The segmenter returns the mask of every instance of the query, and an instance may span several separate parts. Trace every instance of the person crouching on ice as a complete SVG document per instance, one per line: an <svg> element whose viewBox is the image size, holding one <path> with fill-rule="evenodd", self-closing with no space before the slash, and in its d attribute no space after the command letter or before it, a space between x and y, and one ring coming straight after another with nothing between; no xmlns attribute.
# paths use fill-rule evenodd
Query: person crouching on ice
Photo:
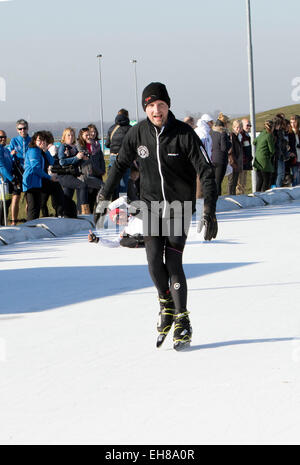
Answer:
<svg viewBox="0 0 300 465"><path fill-rule="evenodd" d="M108 203L124 172L131 166L134 161L138 160L140 175L140 200L146 208L143 209L143 226L145 247L150 275L158 292L160 306L157 347L161 346L174 322L173 346L176 351L190 346L192 332L187 305L187 284L182 263L182 258L191 219L196 203L196 177L198 173L203 188L204 202L203 217L200 221L198 229L199 233L204 227L204 240L211 240L217 236L218 227L215 214L217 197L217 190L213 167L199 138L190 126L176 119L170 109L170 99L165 85L154 81L144 89L142 96L142 106L148 118L135 126L126 135L116 161L112 167L105 185L98 195L98 201L95 211L95 219L96 227L101 227ZM178 208L172 208L175 202Z"/></svg>
<svg viewBox="0 0 300 465"><path fill-rule="evenodd" d="M143 222L139 211L133 208L131 214L129 214L130 204L127 203L126 197L121 197L111 203L108 207L109 212L108 217L117 227L124 226L122 233L115 239L110 239L96 236L90 229L88 237L89 242L94 242L99 243L104 246L113 248L118 246L132 248L137 248L144 247L143 228Z"/></svg>

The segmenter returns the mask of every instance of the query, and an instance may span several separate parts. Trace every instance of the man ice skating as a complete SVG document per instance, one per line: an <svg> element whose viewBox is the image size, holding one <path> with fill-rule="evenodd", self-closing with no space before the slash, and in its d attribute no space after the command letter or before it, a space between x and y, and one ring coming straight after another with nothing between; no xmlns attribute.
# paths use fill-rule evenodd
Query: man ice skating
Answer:
<svg viewBox="0 0 300 465"><path fill-rule="evenodd" d="M203 186L204 202L203 217L199 225L198 232L204 227L204 239L210 240L216 237L218 228L215 213L217 197L217 191L213 167L199 138L191 127L175 118L170 109L170 98L164 83L153 82L145 88L142 95L142 104L148 118L132 128L126 136L118 157L110 172L106 183L100 192L95 213L96 226L101 225L101 219L105 213L108 201L125 170L132 165L134 160L138 160L140 173L140 198L143 205L144 239L150 275L158 291L160 306L157 347L160 347L174 323L173 341L175 350L180 350L190 345L192 333L187 306L187 283L182 264L182 258L192 214L195 210L196 175L199 175Z"/></svg>

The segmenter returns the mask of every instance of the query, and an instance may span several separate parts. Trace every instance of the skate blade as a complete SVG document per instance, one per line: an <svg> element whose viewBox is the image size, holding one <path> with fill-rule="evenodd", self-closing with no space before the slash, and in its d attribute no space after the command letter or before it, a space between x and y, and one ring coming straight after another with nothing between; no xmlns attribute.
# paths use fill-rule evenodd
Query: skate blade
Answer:
<svg viewBox="0 0 300 465"><path fill-rule="evenodd" d="M158 348L160 348L164 342L167 336L167 335L162 334L160 335L159 335L157 339L156 346Z"/></svg>
<svg viewBox="0 0 300 465"><path fill-rule="evenodd" d="M190 341L184 342L179 341L179 342L174 343L173 349L174 348L176 351L180 352L178 351L184 351L189 349L190 347Z"/></svg>

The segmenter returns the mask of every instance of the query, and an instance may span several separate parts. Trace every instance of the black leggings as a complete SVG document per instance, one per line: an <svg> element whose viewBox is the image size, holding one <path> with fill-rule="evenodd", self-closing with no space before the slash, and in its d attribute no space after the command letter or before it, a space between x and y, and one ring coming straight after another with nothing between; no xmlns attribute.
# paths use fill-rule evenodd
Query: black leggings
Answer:
<svg viewBox="0 0 300 465"><path fill-rule="evenodd" d="M161 235L157 236L145 236L144 239L150 275L155 285L160 296L164 296L169 288L175 305L176 314L186 310L187 302L187 283L182 263L183 253L187 237L184 231L181 236L170 235L166 236Z"/></svg>

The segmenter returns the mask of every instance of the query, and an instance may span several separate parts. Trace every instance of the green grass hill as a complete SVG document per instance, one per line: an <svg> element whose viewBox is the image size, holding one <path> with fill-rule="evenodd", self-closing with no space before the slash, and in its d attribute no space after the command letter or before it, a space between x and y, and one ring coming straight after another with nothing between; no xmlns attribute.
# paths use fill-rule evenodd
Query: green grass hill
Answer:
<svg viewBox="0 0 300 465"><path fill-rule="evenodd" d="M269 110L259 113L256 114L256 122L257 130L258 132L263 130L263 126L265 121L269 119L274 119L275 115L281 113L285 114L286 118L288 119L293 115L300 115L300 104L294 104L296 105L291 105L273 109ZM240 118L246 117L249 118L249 115L244 115Z"/></svg>

